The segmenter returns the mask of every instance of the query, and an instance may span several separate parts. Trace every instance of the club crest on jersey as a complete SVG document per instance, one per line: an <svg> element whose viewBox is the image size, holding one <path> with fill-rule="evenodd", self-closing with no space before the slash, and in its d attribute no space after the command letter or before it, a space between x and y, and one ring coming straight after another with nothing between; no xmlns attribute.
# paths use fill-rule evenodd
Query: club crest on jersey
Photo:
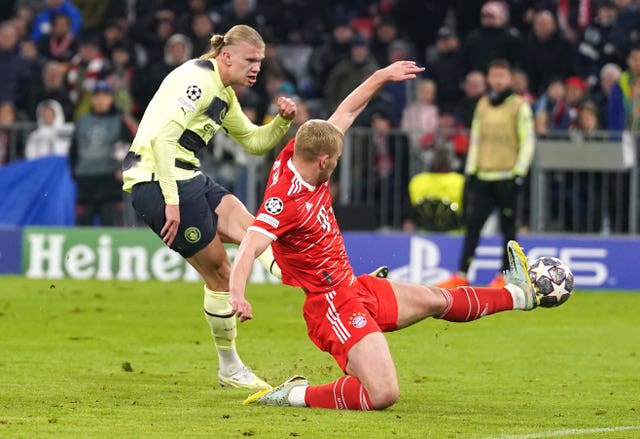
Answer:
<svg viewBox="0 0 640 439"><path fill-rule="evenodd" d="M366 316L362 313L358 312L353 314L350 320L350 325L357 329L363 328L367 323L367 321Z"/></svg>
<svg viewBox="0 0 640 439"><path fill-rule="evenodd" d="M201 89L196 85L191 85L187 87L186 94L188 98L192 101L196 101L197 100L201 97L202 93Z"/></svg>
<svg viewBox="0 0 640 439"><path fill-rule="evenodd" d="M281 199L276 197L272 197L268 199L267 199L265 203L265 208L267 212L273 215L277 215L283 211L283 203Z"/></svg>

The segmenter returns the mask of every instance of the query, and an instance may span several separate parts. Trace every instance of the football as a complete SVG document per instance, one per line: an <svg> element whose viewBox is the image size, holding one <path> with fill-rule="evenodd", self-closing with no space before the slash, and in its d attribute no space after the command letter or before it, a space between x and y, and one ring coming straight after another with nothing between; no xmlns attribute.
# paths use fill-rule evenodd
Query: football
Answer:
<svg viewBox="0 0 640 439"><path fill-rule="evenodd" d="M561 305L568 300L572 293L574 286L574 277L572 271L564 262L557 258L548 256L539 258L532 262L529 269L529 275L532 282L543 296L540 303L540 307L553 307Z"/></svg>

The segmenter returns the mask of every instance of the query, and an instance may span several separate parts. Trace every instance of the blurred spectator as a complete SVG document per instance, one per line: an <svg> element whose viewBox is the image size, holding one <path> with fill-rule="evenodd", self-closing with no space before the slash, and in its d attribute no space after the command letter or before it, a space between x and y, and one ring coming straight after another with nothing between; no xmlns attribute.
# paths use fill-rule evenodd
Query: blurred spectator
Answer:
<svg viewBox="0 0 640 439"><path fill-rule="evenodd" d="M136 79L133 89L135 98L138 105L138 116L141 116L159 86L168 73L192 57L192 47L190 39L182 34L174 34L165 42L163 58L152 60L147 67Z"/></svg>
<svg viewBox="0 0 640 439"><path fill-rule="evenodd" d="M486 0L454 0L451 2L453 15L456 25L457 36L463 41L465 40L469 33L476 29L480 26L480 12L482 7Z"/></svg>
<svg viewBox="0 0 640 439"><path fill-rule="evenodd" d="M535 96L530 92L529 85L529 79L527 74L524 70L518 69L513 69L513 91L524 98L526 102L533 106L535 100Z"/></svg>
<svg viewBox="0 0 640 439"><path fill-rule="evenodd" d="M430 80L420 80L418 84L417 100L409 104L402 113L402 118L401 127L407 134L409 138L412 150L418 151L429 145L423 145L422 140L427 136L435 136L438 129L438 108L435 104L436 88L434 81Z"/></svg>
<svg viewBox="0 0 640 439"><path fill-rule="evenodd" d="M17 154L17 140L15 137L16 131L11 129L11 127L17 120L17 115L14 105L10 102L0 102L0 166L15 158Z"/></svg>
<svg viewBox="0 0 640 439"><path fill-rule="evenodd" d="M499 58L508 60L514 68L523 66L524 53L522 40L517 30L509 27L509 12L506 3L499 1L492 0L484 4L481 11L481 27L471 32L464 41L464 61L466 71L478 70L485 71L489 62Z"/></svg>
<svg viewBox="0 0 640 439"><path fill-rule="evenodd" d="M606 113L607 129L616 131L627 130L631 130L636 131L640 129L640 45L636 45L631 48L627 57L627 63L628 69L622 73L619 80L612 88L607 101Z"/></svg>
<svg viewBox="0 0 640 439"><path fill-rule="evenodd" d="M257 30L262 34L264 34L262 27L259 25L254 7L254 2L247 0L232 0L229 9L224 13L222 15L220 23L220 31L225 32L235 25L240 24L244 24L252 27Z"/></svg>
<svg viewBox="0 0 640 439"><path fill-rule="evenodd" d="M57 61L50 61L43 66L41 77L35 78L30 87L27 99L27 115L30 120L36 120L36 108L39 103L46 100L53 100L57 102L61 105L65 120L69 121L72 119L74 106L70 99L68 90L65 84L65 70L63 64Z"/></svg>
<svg viewBox="0 0 640 439"><path fill-rule="evenodd" d="M67 82L69 89L70 100L76 105L85 94L90 93L105 66L106 61L101 52L97 37L92 35L86 35L80 38L78 52L71 60L67 75Z"/></svg>
<svg viewBox="0 0 640 439"><path fill-rule="evenodd" d="M393 102L393 108L390 108L392 118L393 126L398 127L400 123L401 114L407 103L407 84L403 82L389 82L384 84L381 90L384 93L388 94ZM408 42L398 39L389 44L386 62L381 65L389 65L395 62L405 60L411 60L415 59L412 47Z"/></svg>
<svg viewBox="0 0 640 439"><path fill-rule="evenodd" d="M19 41L29 40L29 33L34 16L34 12L33 9L26 7L19 7L16 11L11 20L17 33L17 37Z"/></svg>
<svg viewBox="0 0 640 439"><path fill-rule="evenodd" d="M112 49L111 53L110 66L107 72L108 81L114 87L115 101L117 108L127 116L131 116L135 109L131 89L135 76L135 70L130 50L126 47L122 45L115 45Z"/></svg>
<svg viewBox="0 0 640 439"><path fill-rule="evenodd" d="M341 61L332 69L326 82L324 91L325 99L325 104L328 111L333 111L340 102L370 74L375 71L378 67L374 59L370 54L366 40L360 36L355 36L351 43L350 57Z"/></svg>
<svg viewBox="0 0 640 439"><path fill-rule="evenodd" d="M126 47L131 53L132 58L133 56L133 44L126 34L126 30L120 20L113 19L108 21L101 32L100 45L102 54L104 55L106 59L110 59L113 51L115 47Z"/></svg>
<svg viewBox="0 0 640 439"><path fill-rule="evenodd" d="M64 62L70 61L73 56L77 51L78 47L75 37L71 30L71 20L69 16L63 13L60 13L52 16L52 25L50 33L42 35L37 42L37 46L39 54L48 59Z"/></svg>
<svg viewBox="0 0 640 439"><path fill-rule="evenodd" d="M462 54L458 37L452 30L447 27L443 27L438 30L437 39L435 45L427 51L426 60L427 69L425 74L434 80L438 91L437 96L437 103L439 108L448 111L452 111L455 104L461 99L462 95L461 87L464 77L464 71Z"/></svg>
<svg viewBox="0 0 640 439"><path fill-rule="evenodd" d="M36 111L38 128L31 133L27 137L25 148L25 159L34 159L52 155L61 156L67 156L69 152L71 137L73 130L72 124L66 123L62 107L59 103L54 100L45 100L38 105Z"/></svg>
<svg viewBox="0 0 640 439"><path fill-rule="evenodd" d="M605 64L612 63L621 64L622 58L612 39L616 19L617 11L613 3L609 0L605 0L597 6L595 18L584 31L577 47L578 51L578 72L582 77L587 79L589 86L595 85L598 81L598 77L600 70Z"/></svg>
<svg viewBox="0 0 640 439"><path fill-rule="evenodd" d="M533 27L525 45L526 61L526 70L529 76L531 90L537 95L543 92L552 78L557 77L565 78L573 73L573 50L557 30L554 18L550 12L545 10L535 14L533 21Z"/></svg>
<svg viewBox="0 0 640 439"><path fill-rule="evenodd" d="M621 54L627 54L631 47L640 43L640 4L632 0L613 0L618 11L615 23L614 24L611 37L615 45Z"/></svg>
<svg viewBox="0 0 640 439"><path fill-rule="evenodd" d="M5 22L0 25L0 102L11 102L17 109L21 109L24 104L24 97L27 93L31 79L32 71L32 64L19 53L19 49L15 27L11 22Z"/></svg>
<svg viewBox="0 0 640 439"><path fill-rule="evenodd" d="M588 26L592 17L592 0L555 0L555 10L558 21L559 27L565 39L572 44L575 44L583 30Z"/></svg>
<svg viewBox="0 0 640 439"><path fill-rule="evenodd" d="M592 136L596 134L595 132L600 129L599 120L600 118L598 109L594 102L590 101L585 101L578 112L575 128L584 135L590 135Z"/></svg>
<svg viewBox="0 0 640 439"><path fill-rule="evenodd" d="M354 32L347 22L337 22L334 27L328 39L320 46L314 48L309 60L308 69L315 88L318 90L318 94L322 94L325 85L331 71L339 62L350 57L351 43L354 37Z"/></svg>
<svg viewBox="0 0 640 439"><path fill-rule="evenodd" d="M426 49L435 42L436 38L437 30L442 27L447 13L449 9L449 2L440 0L396 0L394 3L394 14L396 23L401 23L401 27L402 33L406 35L413 45L416 53L416 60L419 64L423 64Z"/></svg>
<svg viewBox="0 0 640 439"><path fill-rule="evenodd" d="M213 16L220 20L220 16L216 11L209 15L207 0L188 0L186 3L186 9L180 13L178 15L176 19L176 25L178 32L190 35L194 30L194 19L198 16L206 15L213 26ZM204 53L209 49L209 45L200 50L196 50L195 53ZM209 37L213 34L213 30L209 33Z"/></svg>
<svg viewBox="0 0 640 439"><path fill-rule="evenodd" d="M118 149L126 149L133 137L125 124L122 115L115 107L112 87L105 81L97 81L91 99L91 111L76 122L70 154L70 163L78 188L76 214L76 224L81 225L93 225L97 216L99 225L112 226L121 225L123 208L122 199L120 161L117 157Z"/></svg>
<svg viewBox="0 0 640 439"><path fill-rule="evenodd" d="M553 79L547 87L547 91L539 97L534 106L534 118L536 135L545 136L554 131L569 129L571 122L570 109L566 101L566 91L564 82L559 79Z"/></svg>
<svg viewBox="0 0 640 439"><path fill-rule="evenodd" d="M260 73L252 89L258 95L259 101L257 108L257 120L265 123L269 122L264 118L273 118L277 112L277 106L272 108L273 112L267 108L274 103L274 95L282 93L290 97L297 95L297 81L295 76L287 68L278 54L277 47L274 43L266 43L265 48L265 57L262 62Z"/></svg>
<svg viewBox="0 0 640 439"><path fill-rule="evenodd" d="M390 44L399 38L397 26L390 18L384 18L375 25L374 33L370 45L371 53L379 65L386 65L388 61L389 48Z"/></svg>
<svg viewBox="0 0 640 439"><path fill-rule="evenodd" d="M143 65L147 68L151 63L156 63L164 58L164 53L166 46L166 44L170 37L176 33L173 20L166 18L165 19L163 13L159 16L164 18L159 18L154 21L153 31L142 34L138 39L144 48L145 57Z"/></svg>
<svg viewBox="0 0 640 439"><path fill-rule="evenodd" d="M466 75L463 85L464 97L456 104L454 112L458 120L468 129L471 127L471 123L477 102L484 94L486 90L486 86L485 75L479 71L471 71Z"/></svg>
<svg viewBox="0 0 640 439"><path fill-rule="evenodd" d="M95 31L99 29L103 23L103 17L107 2L104 0L73 0L74 4L80 12L82 19L82 27L83 31Z"/></svg>
<svg viewBox="0 0 640 439"><path fill-rule="evenodd" d="M197 13L192 16L188 32L193 44L193 53L198 54L204 53L208 51L210 47L210 39L214 32L214 24L209 15L205 13Z"/></svg>
<svg viewBox="0 0 640 439"><path fill-rule="evenodd" d="M600 125L603 127L608 127L606 114L607 100L612 88L619 80L622 70L617 64L610 63L603 66L600 71L598 86L594 89L592 89L591 95L591 99L600 111Z"/></svg>
<svg viewBox="0 0 640 439"><path fill-rule="evenodd" d="M52 28L53 18L57 15L64 14L71 18L71 32L77 36L82 28L82 17L80 12L73 4L70 0L46 0L46 7L36 17L33 23L31 35L31 40L37 42L42 36L50 33Z"/></svg>
<svg viewBox="0 0 640 439"><path fill-rule="evenodd" d="M569 108L570 120L571 118L570 126L574 126L577 122L577 117L581 107L586 97L586 82L581 77L573 76L566 79L565 83L566 89L566 101Z"/></svg>

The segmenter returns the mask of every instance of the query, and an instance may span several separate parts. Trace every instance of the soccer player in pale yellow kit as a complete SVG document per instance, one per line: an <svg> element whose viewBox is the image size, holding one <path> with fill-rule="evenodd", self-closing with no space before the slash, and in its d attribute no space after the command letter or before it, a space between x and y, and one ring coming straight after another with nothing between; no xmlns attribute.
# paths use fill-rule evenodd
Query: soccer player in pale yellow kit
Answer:
<svg viewBox="0 0 640 439"><path fill-rule="evenodd" d="M147 108L129 152L123 163L124 190L132 193L132 204L141 217L168 246L182 255L204 279L204 310L217 350L219 362L218 377L221 385L253 389L271 388L268 384L256 376L240 359L235 347L236 325L234 313L229 303L229 278L230 266L223 243L240 243L254 218L235 196L200 172L197 154L220 128L251 154L264 154L275 146L288 130L296 110L295 102L287 98L278 99L278 115L265 126L256 126L245 116L231 85L252 86L255 82L265 55L265 45L260 35L250 26L236 25L223 35L214 35L211 39L211 49L198 59L189 60L171 72L163 81ZM261 263L275 275L280 276L269 247L260 257Z"/></svg>

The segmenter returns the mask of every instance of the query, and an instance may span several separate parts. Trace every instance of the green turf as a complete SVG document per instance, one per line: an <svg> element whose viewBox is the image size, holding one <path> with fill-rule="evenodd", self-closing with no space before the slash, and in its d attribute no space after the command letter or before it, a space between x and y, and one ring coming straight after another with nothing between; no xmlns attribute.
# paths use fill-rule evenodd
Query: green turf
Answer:
<svg viewBox="0 0 640 439"><path fill-rule="evenodd" d="M201 437L224 438L256 437L357 438L427 437L440 438L495 438L514 435L531 438L575 428L574 434L552 437L640 437L640 429L581 434L581 429L632 426L640 427L640 328L638 316L640 293L578 293L562 308L497 314L472 323L454 324L430 319L403 331L388 336L400 377L401 397L396 406L381 412L340 412L325 410L241 406L247 391L222 389L216 383L216 359L201 310L202 293L199 284L149 282L145 283L28 280L4 276L0 280L0 437L134 437ZM303 294L281 286L252 286L249 296L253 303L255 319L240 326L239 350L244 360L274 385L296 373L305 374L313 384L337 378L339 369L307 339L300 311Z"/></svg>

